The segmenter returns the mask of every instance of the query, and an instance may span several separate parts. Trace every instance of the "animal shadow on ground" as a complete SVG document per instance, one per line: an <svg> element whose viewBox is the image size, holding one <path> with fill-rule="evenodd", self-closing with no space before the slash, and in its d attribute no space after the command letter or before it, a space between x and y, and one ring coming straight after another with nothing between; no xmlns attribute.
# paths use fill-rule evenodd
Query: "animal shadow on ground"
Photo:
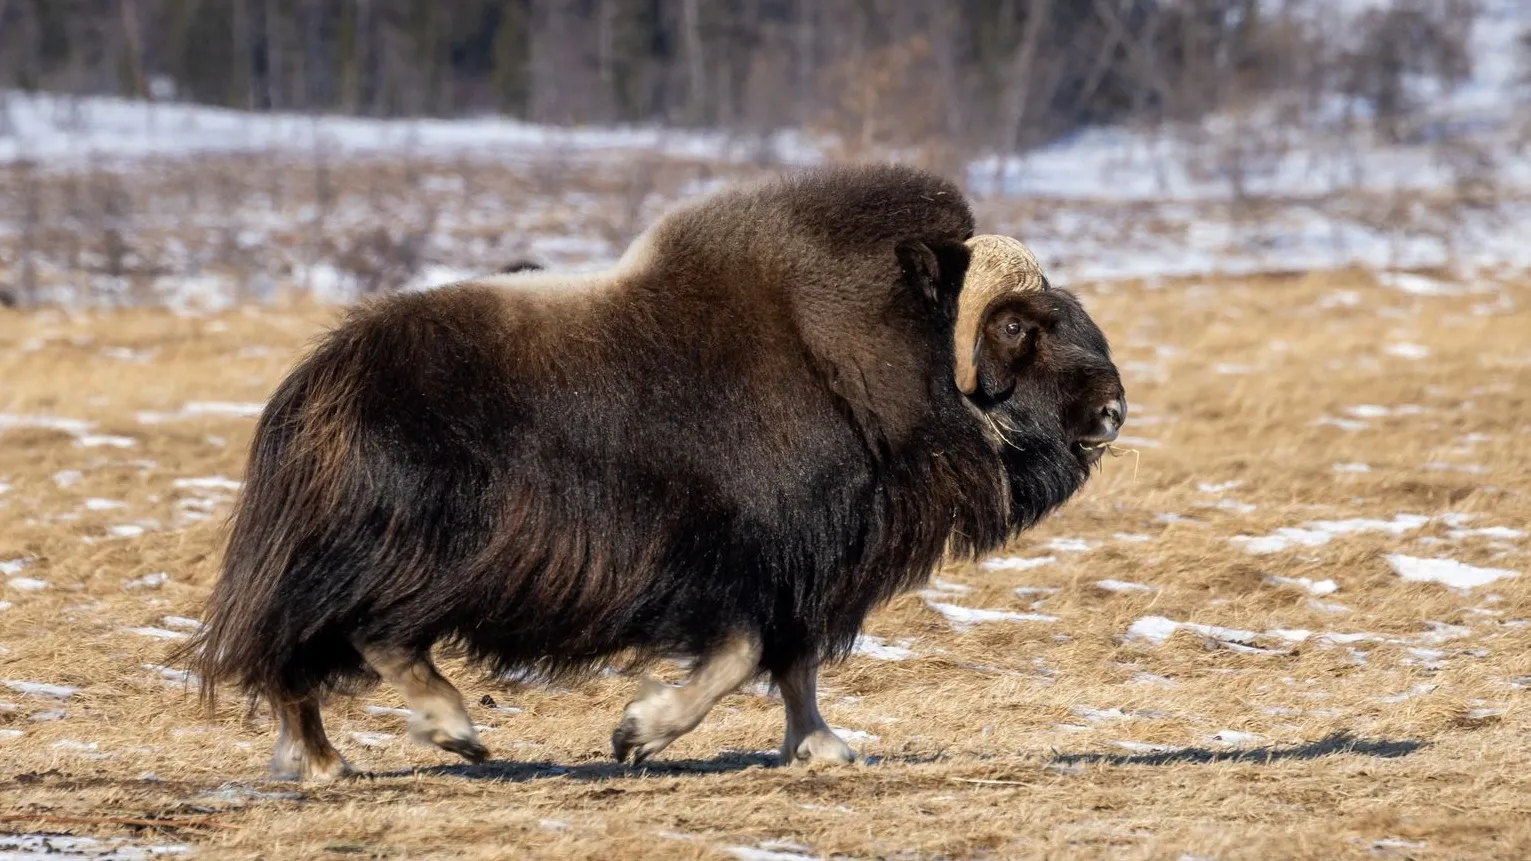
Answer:
<svg viewBox="0 0 1531 861"><path fill-rule="evenodd" d="M1284 760L1312 760L1327 756L1346 754L1391 759L1409 755L1425 746L1423 742L1408 740L1391 741L1358 739L1346 733L1336 733L1318 740L1298 745L1282 747L1271 746L1252 748L1217 750L1193 747L1139 754L1116 754L1094 753L1058 754L1052 759L1055 765L1103 764L1110 765L1148 765L1152 766L1182 764L1243 763L1267 764Z"/></svg>
<svg viewBox="0 0 1531 861"><path fill-rule="evenodd" d="M416 776L442 776L476 780L512 782L527 782L540 779L561 778L577 781L593 781L650 776L674 776L720 774L756 768L780 768L778 753L773 752L728 750L711 759L657 760L637 767L608 759L571 764L493 760L477 764L462 763L400 770L357 773L360 779L387 779ZM888 757L864 754L859 761L866 766L885 764L917 764L937 761L946 758L937 754Z"/></svg>
<svg viewBox="0 0 1531 861"><path fill-rule="evenodd" d="M611 760L595 761L564 765L551 762L527 762L504 760L493 760L477 764L458 764L359 774L363 778L385 779L416 776L446 776L477 780L512 782L527 782L540 779L557 778L579 781L599 781L617 778L650 775L677 776L688 774L714 774L739 771L757 767L775 767L779 761L776 753L729 751L711 759L686 759L657 761L636 767Z"/></svg>
<svg viewBox="0 0 1531 861"><path fill-rule="evenodd" d="M597 781L648 776L671 776L720 774L756 768L777 768L779 757L773 752L728 751L712 759L661 760L636 767L609 759L564 765L546 761L534 762L495 760L477 764L457 764L408 769L358 773L360 779L390 779L417 776L434 776L516 783L556 778L578 781ZM1098 764L1121 766L1142 765L1207 764L1223 762L1266 764L1283 760L1311 760L1333 755L1356 755L1387 759L1406 757L1425 746L1424 742L1358 739L1343 732L1300 745L1219 750L1203 748L1187 748L1143 754L1063 753L1055 755L1050 764L1063 766ZM952 760L942 755L889 757L864 756L862 765L909 765Z"/></svg>

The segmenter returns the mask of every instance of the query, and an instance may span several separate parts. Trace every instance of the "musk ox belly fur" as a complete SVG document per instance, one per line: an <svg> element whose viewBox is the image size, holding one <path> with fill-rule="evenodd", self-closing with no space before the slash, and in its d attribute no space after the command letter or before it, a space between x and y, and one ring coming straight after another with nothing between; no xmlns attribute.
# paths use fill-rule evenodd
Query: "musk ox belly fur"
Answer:
<svg viewBox="0 0 1531 861"><path fill-rule="evenodd" d="M885 166L818 170L724 192L672 211L641 236L612 271L582 275L528 271L388 297L354 308L281 383L258 422L221 572L201 635L190 645L208 697L221 682L285 703L376 677L358 642L420 654L449 641L492 668L570 675L619 656L704 655L743 634L758 643L758 671L783 672L796 665L843 655L874 606L923 581L944 556L991 550L1074 493L1088 470L1056 445L1038 445L1017 474L1016 454L953 385L953 330L974 221L960 192L942 179L911 169Z"/></svg>

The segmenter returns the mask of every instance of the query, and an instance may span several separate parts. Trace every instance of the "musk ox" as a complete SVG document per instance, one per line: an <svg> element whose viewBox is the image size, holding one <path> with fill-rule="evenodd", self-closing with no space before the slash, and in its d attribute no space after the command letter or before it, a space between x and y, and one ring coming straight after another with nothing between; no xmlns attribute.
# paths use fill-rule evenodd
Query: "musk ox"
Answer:
<svg viewBox="0 0 1531 861"><path fill-rule="evenodd" d="M353 309L280 384L260 417L205 627L186 649L209 703L221 683L269 701L281 724L272 767L277 776L327 780L349 771L322 728L323 698L382 678L407 700L411 737L477 762L487 756L457 691L430 660L434 644L452 644L483 668L567 678L625 658L634 667L659 656L696 658L684 685L644 684L610 737L616 759L641 763L696 726L721 696L764 674L785 701L784 763L856 758L819 716L815 690L818 664L847 655L869 611L924 581L942 560L993 551L1076 493L1126 416L1125 395L1105 338L1073 295L1048 285L1034 257L1016 240L974 234L974 215L953 183L911 168L884 165L817 169L723 191L671 211L645 231L608 272L499 275L370 301Z"/></svg>

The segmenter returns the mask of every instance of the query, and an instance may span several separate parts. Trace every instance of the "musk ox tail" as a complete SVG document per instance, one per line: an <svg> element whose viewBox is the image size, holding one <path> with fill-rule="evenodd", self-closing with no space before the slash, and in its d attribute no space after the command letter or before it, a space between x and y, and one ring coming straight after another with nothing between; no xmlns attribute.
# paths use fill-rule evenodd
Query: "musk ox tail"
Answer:
<svg viewBox="0 0 1531 861"><path fill-rule="evenodd" d="M367 549L382 546L383 538L365 501L368 489L360 487L355 466L360 443L351 389L358 378L334 337L293 371L270 400L256 426L242 489L231 518L225 555L204 615L204 626L176 656L199 676L202 703L211 710L220 686L240 687L253 705L258 696L281 703L313 694L342 680L370 673L349 639L348 615L354 621L357 605L356 572L379 562Z"/></svg>

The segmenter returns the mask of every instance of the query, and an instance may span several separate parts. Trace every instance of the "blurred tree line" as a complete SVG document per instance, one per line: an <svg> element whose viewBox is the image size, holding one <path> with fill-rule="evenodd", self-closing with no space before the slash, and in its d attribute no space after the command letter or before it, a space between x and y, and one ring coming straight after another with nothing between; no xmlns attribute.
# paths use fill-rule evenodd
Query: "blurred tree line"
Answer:
<svg viewBox="0 0 1531 861"><path fill-rule="evenodd" d="M1357 46L1331 44L1321 27L1299 26L1301 8L1322 10L1327 0L0 0L0 87L186 100L252 110L319 111L375 116L451 116L489 112L554 124L642 123L762 131L791 126L833 130L852 145L902 146L935 139L957 141L965 148L1025 149L1094 122L1192 120L1249 96L1278 88L1352 92L1382 114L1407 112L1406 78L1430 72L1455 80L1465 75L1464 28L1473 16L1473 0L1399 0L1368 20Z"/></svg>

